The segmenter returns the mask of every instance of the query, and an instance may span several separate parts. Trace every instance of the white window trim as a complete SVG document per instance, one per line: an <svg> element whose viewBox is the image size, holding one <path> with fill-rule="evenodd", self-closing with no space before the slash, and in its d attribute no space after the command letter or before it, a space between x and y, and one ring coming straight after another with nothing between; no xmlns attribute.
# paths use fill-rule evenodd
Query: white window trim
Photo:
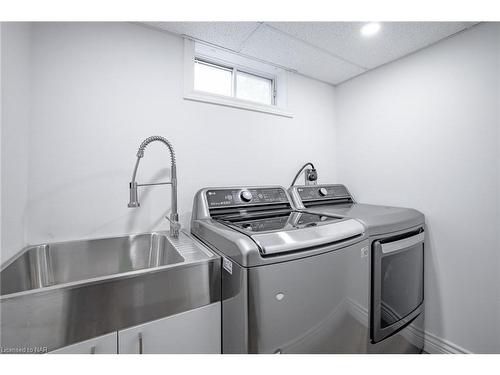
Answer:
<svg viewBox="0 0 500 375"><path fill-rule="evenodd" d="M283 69L277 69L276 75L271 75L258 70L232 63L231 65L234 66L243 72L246 72L264 77L273 79L274 83L274 88L277 92L277 96L275 99L275 105L260 104L242 99L204 92L194 90L194 63L195 57L212 62L216 63L220 62L224 66L224 61L218 60L217 57L202 55L196 56L195 51L195 41L185 38L184 41L184 93L183 98L187 100L218 105L229 107L281 116L289 118L293 118L293 114L286 109L287 103L287 90L288 72Z"/></svg>

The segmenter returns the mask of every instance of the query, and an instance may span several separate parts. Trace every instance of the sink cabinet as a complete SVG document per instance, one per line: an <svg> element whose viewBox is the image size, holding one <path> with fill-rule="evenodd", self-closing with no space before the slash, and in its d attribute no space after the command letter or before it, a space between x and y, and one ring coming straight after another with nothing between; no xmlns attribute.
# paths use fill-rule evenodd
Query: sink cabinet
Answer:
<svg viewBox="0 0 500 375"><path fill-rule="evenodd" d="M114 332L108 334L87 340L55 350L50 352L52 354L118 354L118 332Z"/></svg>
<svg viewBox="0 0 500 375"><path fill-rule="evenodd" d="M115 332L70 345L50 352L52 354L179 354L221 354L221 310L220 301L205 306Z"/></svg>
<svg viewBox="0 0 500 375"><path fill-rule="evenodd" d="M220 301L212 304L126 329L118 331L119 354L210 354L221 353L221 312Z"/></svg>

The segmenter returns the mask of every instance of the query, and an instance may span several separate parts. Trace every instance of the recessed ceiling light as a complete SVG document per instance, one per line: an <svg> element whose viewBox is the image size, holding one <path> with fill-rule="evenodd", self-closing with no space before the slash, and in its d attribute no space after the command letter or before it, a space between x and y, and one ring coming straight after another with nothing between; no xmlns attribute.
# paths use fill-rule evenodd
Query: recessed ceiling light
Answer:
<svg viewBox="0 0 500 375"><path fill-rule="evenodd" d="M364 25L361 29L361 34L366 37L372 36L376 34L380 31L381 27L381 24L377 22L372 22Z"/></svg>

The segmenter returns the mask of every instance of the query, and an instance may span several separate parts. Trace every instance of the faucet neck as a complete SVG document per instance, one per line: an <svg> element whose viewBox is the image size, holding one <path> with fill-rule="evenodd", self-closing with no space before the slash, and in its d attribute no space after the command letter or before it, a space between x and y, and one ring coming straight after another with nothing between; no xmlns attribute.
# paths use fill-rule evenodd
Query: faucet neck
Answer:
<svg viewBox="0 0 500 375"><path fill-rule="evenodd" d="M170 226L170 233L172 237L178 237L179 233L180 225L178 221L177 194L177 175L175 153L171 143L163 137L159 136L152 136L147 138L141 143L137 152L137 157L130 184L130 194L131 200L128 207L139 207L139 204L137 196L137 187L142 185L136 183L136 176L141 157L144 157L144 150L151 142L158 141L166 145L170 152L171 172L171 181L168 183L172 185L171 196L171 205Z"/></svg>

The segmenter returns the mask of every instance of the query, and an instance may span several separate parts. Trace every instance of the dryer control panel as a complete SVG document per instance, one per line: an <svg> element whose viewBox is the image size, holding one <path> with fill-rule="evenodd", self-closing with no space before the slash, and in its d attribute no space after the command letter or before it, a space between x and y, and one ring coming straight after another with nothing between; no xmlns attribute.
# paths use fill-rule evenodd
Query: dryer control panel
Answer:
<svg viewBox="0 0 500 375"><path fill-rule="evenodd" d="M317 186L303 186L297 187L297 191L299 195L302 200L330 199L335 198L340 198L351 197L348 191L344 185L319 185Z"/></svg>
<svg viewBox="0 0 500 375"><path fill-rule="evenodd" d="M304 208L316 204L325 204L326 202L337 203L353 202L353 199L346 187L340 184L335 184L333 185L300 186L292 186L289 191L295 205L299 208Z"/></svg>

